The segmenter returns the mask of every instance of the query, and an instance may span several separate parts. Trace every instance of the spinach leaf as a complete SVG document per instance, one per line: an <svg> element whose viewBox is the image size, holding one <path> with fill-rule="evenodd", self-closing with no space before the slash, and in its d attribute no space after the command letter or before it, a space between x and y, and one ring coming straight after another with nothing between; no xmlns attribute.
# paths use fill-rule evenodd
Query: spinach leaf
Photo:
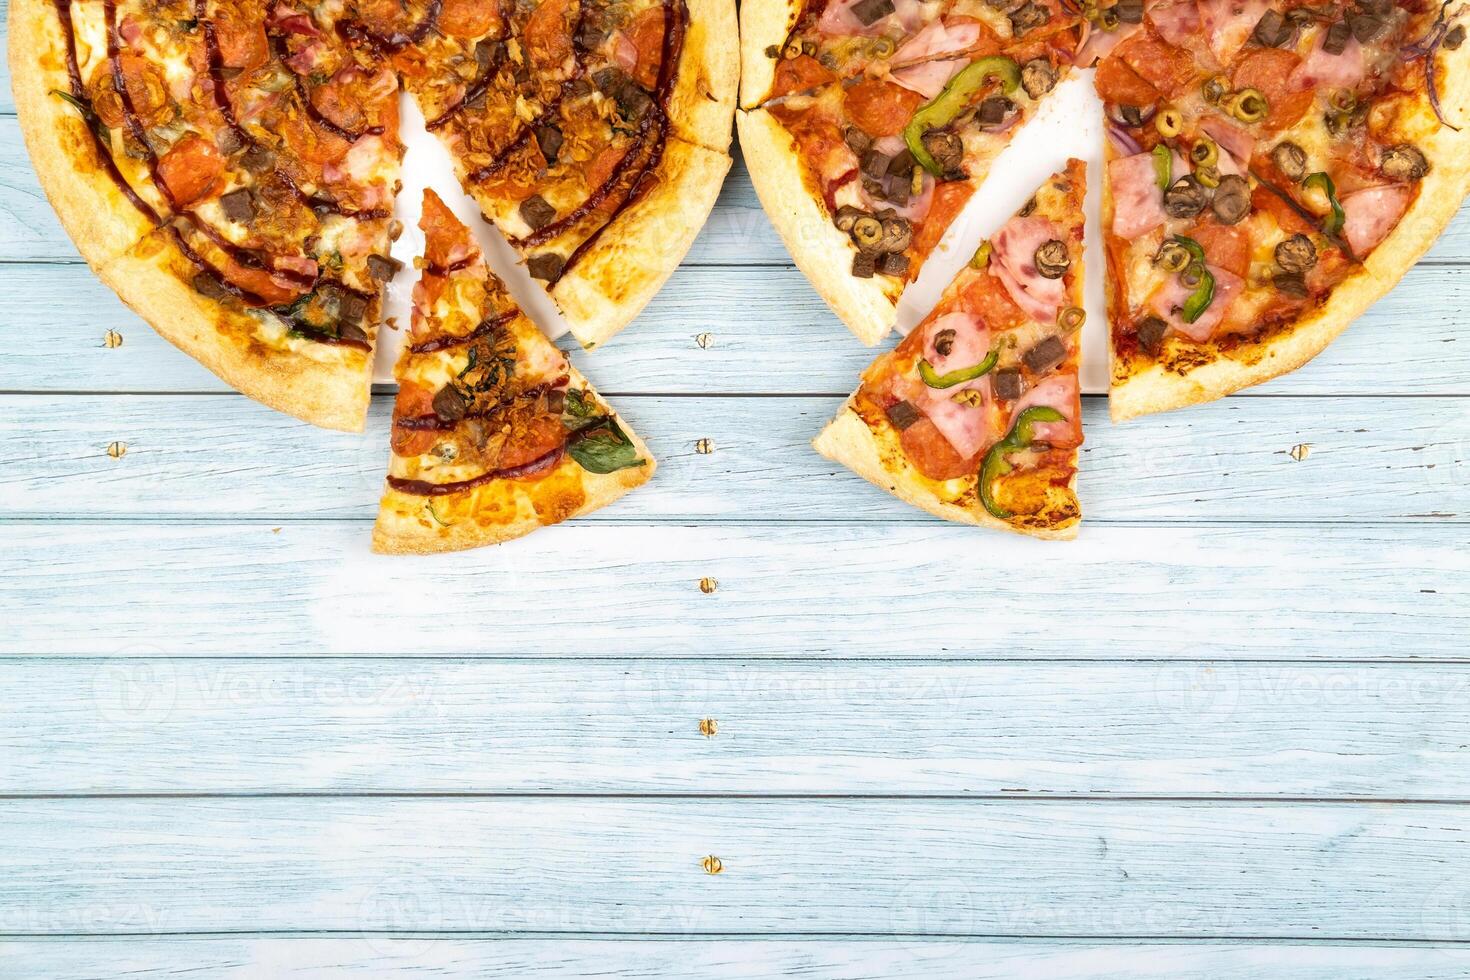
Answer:
<svg viewBox="0 0 1470 980"><path fill-rule="evenodd" d="M588 471L597 474L607 474L628 468L646 465L646 461L638 456L636 447L613 418L607 417L598 426L585 428L576 433L568 443L567 451L578 464Z"/></svg>

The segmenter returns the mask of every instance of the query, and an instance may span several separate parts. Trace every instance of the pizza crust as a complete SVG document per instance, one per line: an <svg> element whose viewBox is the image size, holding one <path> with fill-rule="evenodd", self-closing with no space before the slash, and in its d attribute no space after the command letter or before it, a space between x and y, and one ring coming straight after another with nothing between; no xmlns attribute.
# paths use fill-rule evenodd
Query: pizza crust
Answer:
<svg viewBox="0 0 1470 980"><path fill-rule="evenodd" d="M1424 178L1417 199L1386 239L1369 255L1362 270L1340 283L1322 306L1267 343L1250 347L1251 362L1224 357L1180 375L1154 363L1125 380L1115 380L1109 399L1111 417L1115 422L1213 400L1290 372L1318 355L1358 317L1393 287L1440 236L1470 190L1470 44L1455 51L1443 51L1437 74L1445 118L1466 125L1460 133L1443 126L1418 144L1431 163L1431 172ZM1111 202L1107 197L1105 180L1104 222L1111 221Z"/></svg>
<svg viewBox="0 0 1470 980"><path fill-rule="evenodd" d="M779 49L784 44L799 18L801 10L800 0L743 0L740 12L740 109L754 109L767 100L774 84L775 69L780 58L770 58L765 52L773 45Z"/></svg>
<svg viewBox="0 0 1470 980"><path fill-rule="evenodd" d="M902 459L902 450L892 433L876 433L854 409L850 401L813 441L812 446L821 455L850 469L871 483L908 503L945 520L1002 530L1048 540L1072 540L1078 535L1078 521L1056 529L1025 527L996 519L981 509L963 507L944 500L930 488L929 483L906 463L890 468L884 465L884 457ZM1069 488L1075 490L1075 472Z"/></svg>
<svg viewBox="0 0 1470 980"><path fill-rule="evenodd" d="M679 68L670 97L669 111L674 130L680 138L719 153L728 153L733 134L733 115L738 85L738 46L733 40L739 35L734 0L686 0L689 16Z"/></svg>
<svg viewBox="0 0 1470 980"><path fill-rule="evenodd" d="M618 216L550 291L567 320L573 335L588 350L606 341L630 322L647 304L680 263L709 216L731 162L730 156L672 138L665 145L656 186Z"/></svg>
<svg viewBox="0 0 1470 980"><path fill-rule="evenodd" d="M874 346L893 329L896 319L896 304L904 284L898 280L880 276L864 279L853 276L850 271L855 251L847 235L836 228L822 204L808 191L795 141L783 126L765 109L738 112L737 125L743 155L761 204L798 266L828 304L866 346Z"/></svg>
<svg viewBox="0 0 1470 980"><path fill-rule="evenodd" d="M66 46L55 6L48 0L12 0L8 13L9 63L18 119L38 180L72 241L94 270L126 251L155 227L123 194L98 157L95 141L80 113L54 91L71 93L71 84L66 67Z"/></svg>
<svg viewBox="0 0 1470 980"><path fill-rule="evenodd" d="M508 541L544 527L601 509L652 478L657 465L644 443L620 417L615 416L646 465L605 474L589 473L568 456L556 469L536 480L506 480L441 498L427 498L386 488L372 535L372 550L384 554L439 554ZM447 501L458 498L461 510L482 515L484 522L462 517L446 528L428 514L426 504L432 499ZM572 370L573 387L585 384L580 374Z"/></svg>
<svg viewBox="0 0 1470 980"><path fill-rule="evenodd" d="M246 396L309 423L336 430L357 432L363 430L370 393L372 357L368 351L289 337L284 323L265 323L250 315L235 311L197 293L188 283L196 270L171 242L168 231L158 230L143 239L132 248L96 270L100 278L155 331Z"/></svg>

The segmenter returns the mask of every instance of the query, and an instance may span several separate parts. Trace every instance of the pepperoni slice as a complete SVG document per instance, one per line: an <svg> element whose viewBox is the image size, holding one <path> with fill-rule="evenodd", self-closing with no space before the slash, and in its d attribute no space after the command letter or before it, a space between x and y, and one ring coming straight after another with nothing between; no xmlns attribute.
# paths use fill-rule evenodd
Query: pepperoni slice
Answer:
<svg viewBox="0 0 1470 980"><path fill-rule="evenodd" d="M218 190L224 173L224 160L212 143L194 134L189 134L183 138L158 160L158 174L174 204L180 208L188 207Z"/></svg>
<svg viewBox="0 0 1470 980"><path fill-rule="evenodd" d="M867 134L877 137L896 135L902 131L924 100L922 95L896 84L879 79L866 79L847 90L844 95L844 104L848 117Z"/></svg>
<svg viewBox="0 0 1470 980"><path fill-rule="evenodd" d="M427 265L445 267L452 261L450 254L455 247L463 242L466 236L464 226L436 193L429 191L424 194L422 211L419 225L425 236L424 260Z"/></svg>
<svg viewBox="0 0 1470 980"><path fill-rule="evenodd" d="M632 72L634 79L643 87L651 90L656 87L663 56L663 44L667 19L664 6L660 5L645 10L638 14L625 31L637 51L637 60Z"/></svg>
<svg viewBox="0 0 1470 980"><path fill-rule="evenodd" d="M559 417L543 415L534 417L526 424L517 428L507 440L495 465L495 469L508 469L525 465L543 457L565 444L566 431Z"/></svg>
<svg viewBox="0 0 1470 980"><path fill-rule="evenodd" d="M1237 64L1232 73L1232 83L1236 89L1254 88L1267 99L1269 110L1261 125L1269 132L1279 132L1291 127L1306 113L1313 103L1316 94L1311 90L1296 90L1291 86L1290 77L1301 61L1300 57L1291 51L1275 48L1255 48Z"/></svg>
<svg viewBox="0 0 1470 980"><path fill-rule="evenodd" d="M252 268L241 265L228 258L221 270L225 279L237 287L256 296L268 306L281 306L293 302L307 291L307 287L299 285L288 285L280 282L264 269Z"/></svg>
<svg viewBox="0 0 1470 980"><path fill-rule="evenodd" d="M804 55L791 59L783 59L776 68L773 81L772 98L810 90L834 81L836 76L812 57Z"/></svg>
<svg viewBox="0 0 1470 980"><path fill-rule="evenodd" d="M1276 194L1267 188L1259 186L1252 191L1252 206L1254 210L1264 211L1274 217L1281 229L1289 234L1301 233L1312 235L1319 230L1306 220Z"/></svg>
<svg viewBox="0 0 1470 980"><path fill-rule="evenodd" d="M567 14L570 0L544 0L529 17L523 30L522 41L536 66L543 68L556 67L572 54L573 47L572 36Z"/></svg>
<svg viewBox="0 0 1470 980"><path fill-rule="evenodd" d="M405 381L400 384L394 407L394 419L420 417L433 414L433 393L426 388L411 381ZM436 443L437 435L433 430L411 430L395 426L392 431L391 448L396 455L407 457L418 456L428 451Z"/></svg>
<svg viewBox="0 0 1470 980"><path fill-rule="evenodd" d="M498 22L496 4L483 0L443 0L436 24L439 31L450 36L467 39L480 37L489 34Z"/></svg>
<svg viewBox="0 0 1470 980"><path fill-rule="evenodd" d="M974 191L969 181L949 181L936 184L929 209L914 232L911 251L916 260L910 268L910 276L917 276L917 267L934 249L945 232L966 204Z"/></svg>
<svg viewBox="0 0 1470 980"><path fill-rule="evenodd" d="M1226 226L1210 218L1201 222L1187 233L1198 242L1204 251L1208 263L1243 278L1247 276L1250 264L1251 246L1249 235L1242 225Z"/></svg>
<svg viewBox="0 0 1470 980"><path fill-rule="evenodd" d="M1172 96L1189 86L1196 76L1197 70L1193 56L1188 51L1170 44L1149 32L1140 32L1123 41L1114 52L1125 64L1162 94Z"/></svg>
<svg viewBox="0 0 1470 980"><path fill-rule="evenodd" d="M973 473L976 469L975 461L961 457L930 419L924 417L900 432L900 443L905 454L913 465L926 477L936 480L949 480Z"/></svg>
<svg viewBox="0 0 1470 980"><path fill-rule="evenodd" d="M1094 82L1098 95L1106 101L1118 105L1128 105L1138 107L1152 106L1160 100L1159 91L1135 71L1114 51L1097 66Z"/></svg>
<svg viewBox="0 0 1470 980"><path fill-rule="evenodd" d="M269 58L269 48L263 22L257 17L250 17L246 12L226 6L219 6L213 20L213 26L223 66L247 70L258 68L265 64Z"/></svg>
<svg viewBox="0 0 1470 980"><path fill-rule="evenodd" d="M983 274L969 276L965 288L956 298L955 307L982 316L991 330L1000 331L1013 329L1030 321L1027 315L1016 305L1009 292L999 278L987 272Z"/></svg>

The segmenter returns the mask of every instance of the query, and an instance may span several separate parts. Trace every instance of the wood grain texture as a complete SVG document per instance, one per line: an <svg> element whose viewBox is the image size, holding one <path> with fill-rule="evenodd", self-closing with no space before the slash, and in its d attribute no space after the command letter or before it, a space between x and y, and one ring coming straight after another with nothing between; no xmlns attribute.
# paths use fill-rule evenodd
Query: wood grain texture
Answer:
<svg viewBox="0 0 1470 980"><path fill-rule="evenodd" d="M573 352L573 360L603 391L659 393L847 394L875 353L856 344L794 267L713 268L684 266L618 341L592 353ZM218 379L156 335L83 266L46 264L0 265L0 327L25 341L9 345L0 363L0 391L189 392L229 390ZM1236 397L1291 395L1470 395L1470 382L1463 368L1468 339L1463 336L1463 309L1470 301L1470 269L1421 266L1309 366ZM103 338L109 329L122 334L122 346L106 349Z"/></svg>
<svg viewBox="0 0 1470 980"><path fill-rule="evenodd" d="M973 551L957 544L953 528L935 525L681 525L676 522L587 523L549 528L513 544L456 555L408 560L369 555L367 522L156 524L8 521L0 524L0 593L13 613L0 642L0 652L30 654L455 654L540 658L547 655L779 657L794 654L889 657L963 657L1307 659L1462 658L1470 616L1470 555L1462 536L1434 526L1094 526L1067 545L977 533ZM1085 614L1037 620L1037 608L1059 603ZM698 589L705 576L719 582L713 595Z"/></svg>
<svg viewBox="0 0 1470 980"><path fill-rule="evenodd" d="M1454 946L1394 946L1355 944L1100 943L1083 941L1031 941L877 940L861 937L813 940L747 939L648 941L552 938L509 940L394 938L378 936L338 938L101 939L79 942L0 940L0 955L54 980L102 980L135 975L182 977L318 977L365 974L386 979L429 975L446 978L559 978L573 976L628 976L693 980L747 980L752 977L915 978L919 980L993 980L1021 976L1068 980L1100 980L1123 977L1189 980L1389 980L1452 980L1470 970L1470 953Z"/></svg>
<svg viewBox="0 0 1470 980"><path fill-rule="evenodd" d="M1119 426L1109 424L1103 399L1088 397L1081 495L1087 522L1334 522L1422 520L1470 524L1470 399L1234 399ZM387 395L375 399L366 434L341 434L310 428L238 396L96 396L0 395L0 517L47 519L55 516L305 520L327 517L374 518L382 485L391 402ZM938 523L813 453L808 443L842 403L839 398L624 397L615 398L617 408L648 441L661 469L649 486L587 520L822 521L845 523ZM124 458L111 458L105 448L119 439L129 446ZM956 530L960 539L989 542L994 535ZM1298 461L1290 451L1303 443L1312 449ZM1445 534L1463 542L1470 533L1460 527Z"/></svg>
<svg viewBox="0 0 1470 980"><path fill-rule="evenodd" d="M920 800L628 800L581 798L420 799L260 797L242 800L0 800L11 866L0 899L0 931L11 934L320 930L710 933L1132 936L1246 938L1469 939L1470 808L1440 805L1361 806L1306 803L1257 804ZM700 865L707 854L720 857L724 872L710 875Z"/></svg>
<svg viewBox="0 0 1470 980"><path fill-rule="evenodd" d="M523 663L464 660L178 660L144 657L130 660L4 660L0 670L0 784L8 794L251 793L501 793L842 794L1209 797L1362 797L1470 800L1470 665L1008 662L840 661L708 662L690 659Z"/></svg>

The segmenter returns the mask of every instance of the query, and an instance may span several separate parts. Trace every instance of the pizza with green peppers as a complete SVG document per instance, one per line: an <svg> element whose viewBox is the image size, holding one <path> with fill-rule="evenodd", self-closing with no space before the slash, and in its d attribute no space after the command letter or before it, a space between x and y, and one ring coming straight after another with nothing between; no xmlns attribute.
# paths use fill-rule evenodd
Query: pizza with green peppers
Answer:
<svg viewBox="0 0 1470 980"><path fill-rule="evenodd" d="M1047 538L1075 537L1080 514L1075 485L1082 434L1079 378L1083 272L1085 167L1074 160L1042 184L1022 209L984 242L947 288L935 308L892 351L879 357L863 372L860 386L813 444L819 452L910 503L947 519Z"/></svg>
<svg viewBox="0 0 1470 980"><path fill-rule="evenodd" d="M431 190L425 194L420 226L426 238L420 278L413 291L412 320L394 373L399 386L394 408L389 472L373 536L373 549L387 553L434 553L500 542L602 507L650 479L656 466L647 449L516 305L499 279L488 268L469 230Z"/></svg>
<svg viewBox="0 0 1470 980"><path fill-rule="evenodd" d="M400 182L399 92L406 86L456 162L461 180L561 306L575 336L588 346L604 341L638 312L681 259L711 208L726 169L736 83L735 12L728 0L344 0L303 5L288 0L17 0L9 6L10 62L19 119L40 181L79 249L103 280L160 333L247 395L313 423L340 429L362 428L386 283L398 268L388 251L399 230L392 207Z"/></svg>

